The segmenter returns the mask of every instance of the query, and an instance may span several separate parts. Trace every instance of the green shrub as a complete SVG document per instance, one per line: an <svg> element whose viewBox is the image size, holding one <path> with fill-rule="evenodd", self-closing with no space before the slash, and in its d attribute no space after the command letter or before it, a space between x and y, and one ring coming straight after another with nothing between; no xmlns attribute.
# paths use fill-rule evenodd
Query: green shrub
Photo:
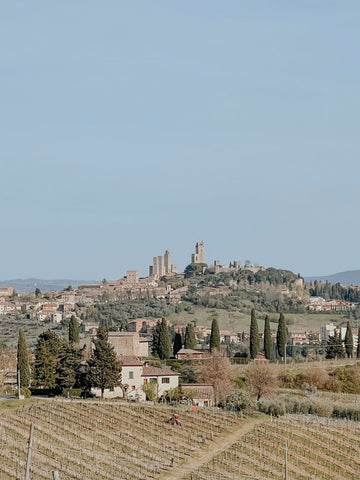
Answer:
<svg viewBox="0 0 360 480"><path fill-rule="evenodd" d="M360 407L347 406L339 405L335 405L335 406L332 413L332 417L337 418L345 418L349 420L358 421L360 421Z"/></svg>
<svg viewBox="0 0 360 480"><path fill-rule="evenodd" d="M221 406L227 410L239 412L247 408L251 405L251 401L249 395L246 391L242 390L237 390L226 397L226 399L222 402Z"/></svg>
<svg viewBox="0 0 360 480"><path fill-rule="evenodd" d="M309 413L312 414L322 417L331 417L333 413L333 406L323 401L318 400L311 403L311 407Z"/></svg>
<svg viewBox="0 0 360 480"><path fill-rule="evenodd" d="M76 388L65 388L64 390L63 388L62 395L63 397L72 398L80 398L82 394L82 389Z"/></svg>
<svg viewBox="0 0 360 480"><path fill-rule="evenodd" d="M258 405L259 411L264 413L268 415L272 415L276 417L284 415L286 412L285 404L283 400L279 399L277 400L259 400Z"/></svg>

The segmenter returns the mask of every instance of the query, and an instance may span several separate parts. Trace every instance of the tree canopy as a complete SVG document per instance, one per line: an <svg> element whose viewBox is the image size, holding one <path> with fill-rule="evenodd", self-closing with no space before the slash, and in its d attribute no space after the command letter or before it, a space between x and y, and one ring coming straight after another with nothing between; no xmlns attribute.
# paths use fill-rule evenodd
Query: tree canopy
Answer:
<svg viewBox="0 0 360 480"><path fill-rule="evenodd" d="M270 321L268 315L265 316L264 335L264 348L265 358L269 360L271 360L273 355L273 343L271 335L270 325Z"/></svg>
<svg viewBox="0 0 360 480"><path fill-rule="evenodd" d="M276 339L277 349L279 356L283 358L285 356L285 352L287 337L286 323L284 315L281 312L279 319L278 327L277 331L277 335Z"/></svg>
<svg viewBox="0 0 360 480"><path fill-rule="evenodd" d="M191 349L192 349L196 348L197 344L194 327L193 322L192 324L191 322L187 324L185 332L184 348Z"/></svg>
<svg viewBox="0 0 360 480"><path fill-rule="evenodd" d="M20 377L20 383L21 387L29 387L30 383L30 362L29 353L26 342L25 335L23 329L19 329L19 335L17 351L17 369L19 373Z"/></svg>
<svg viewBox="0 0 360 480"><path fill-rule="evenodd" d="M214 352L214 351L219 349L220 347L220 333L218 323L215 317L212 321L210 339L210 345L209 343L210 352Z"/></svg>
<svg viewBox="0 0 360 480"><path fill-rule="evenodd" d="M259 351L259 333L255 310L253 307L251 311L250 333L250 358L255 359Z"/></svg>
<svg viewBox="0 0 360 480"><path fill-rule="evenodd" d="M72 315L70 320L69 327L69 342L73 344L79 342L79 325L74 315Z"/></svg>

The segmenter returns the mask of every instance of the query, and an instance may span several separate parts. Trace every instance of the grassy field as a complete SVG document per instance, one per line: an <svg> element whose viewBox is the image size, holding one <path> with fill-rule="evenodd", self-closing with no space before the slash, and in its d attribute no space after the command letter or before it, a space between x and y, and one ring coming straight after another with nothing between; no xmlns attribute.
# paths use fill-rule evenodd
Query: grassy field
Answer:
<svg viewBox="0 0 360 480"><path fill-rule="evenodd" d="M18 340L18 335L19 329L23 328L25 335L27 344L30 349L35 345L38 337L41 333L50 328L51 329L56 328L53 324L42 322L38 322L37 320L21 318L17 318L13 316L0 316L0 342L10 347L16 347ZM61 335L66 335L68 331L55 330Z"/></svg>
<svg viewBox="0 0 360 480"><path fill-rule="evenodd" d="M176 427L169 424L168 419L175 410L169 406L128 404L120 401L80 401L48 400L40 402L32 400L21 404L17 401L0 402L0 442L1 448L0 479L7 480L24 477L28 442L30 429L33 424L33 447L31 460L30 477L39 480L50 479L52 471L58 470L61 480L148 480L152 479L165 480L233 480L243 478L256 478L260 480L279 480L284 478L286 446L289 478L296 480L320 479L325 480L360 479L360 463L358 456L360 445L360 423L306 416L288 416L276 419L263 415L246 419L232 413L215 409L193 410L189 407L179 406L175 409L181 415L182 427Z"/></svg>
<svg viewBox="0 0 360 480"><path fill-rule="evenodd" d="M232 312L220 309L212 309L201 307L193 306L194 313L190 314L185 311L178 314L170 315L169 319L176 324L185 324L196 319L197 325L211 326L212 319L216 318L219 324L220 330L229 330L235 332L249 331L250 321L250 315L238 312ZM349 319L344 315L340 314L322 313L294 313L285 315L286 320L289 320L289 330L304 330L316 332L320 330L320 326L327 323L332 322L336 323L345 322ZM279 314L275 313L268 313L272 330L276 331ZM263 332L265 312L257 313L259 330Z"/></svg>

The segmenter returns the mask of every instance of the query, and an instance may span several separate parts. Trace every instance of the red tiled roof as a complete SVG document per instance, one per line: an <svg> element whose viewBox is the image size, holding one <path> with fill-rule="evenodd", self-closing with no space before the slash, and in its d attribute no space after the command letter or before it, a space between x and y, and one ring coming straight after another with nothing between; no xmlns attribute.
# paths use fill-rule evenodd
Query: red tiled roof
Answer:
<svg viewBox="0 0 360 480"><path fill-rule="evenodd" d="M121 355L120 354L119 359L122 363L123 366L143 366L143 363L137 358L133 356L127 356Z"/></svg>
<svg viewBox="0 0 360 480"><path fill-rule="evenodd" d="M153 377L158 376L178 376L181 375L177 372L156 367L150 366L144 366L142 376L149 376Z"/></svg>

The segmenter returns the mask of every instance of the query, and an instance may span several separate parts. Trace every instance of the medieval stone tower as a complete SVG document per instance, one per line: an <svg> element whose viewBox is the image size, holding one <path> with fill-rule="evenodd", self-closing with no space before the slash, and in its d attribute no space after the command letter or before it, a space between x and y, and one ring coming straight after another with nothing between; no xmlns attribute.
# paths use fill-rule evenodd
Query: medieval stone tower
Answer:
<svg viewBox="0 0 360 480"><path fill-rule="evenodd" d="M205 252L204 243L202 240L201 242L197 242L195 246L195 252L191 257L191 263L205 263Z"/></svg>

